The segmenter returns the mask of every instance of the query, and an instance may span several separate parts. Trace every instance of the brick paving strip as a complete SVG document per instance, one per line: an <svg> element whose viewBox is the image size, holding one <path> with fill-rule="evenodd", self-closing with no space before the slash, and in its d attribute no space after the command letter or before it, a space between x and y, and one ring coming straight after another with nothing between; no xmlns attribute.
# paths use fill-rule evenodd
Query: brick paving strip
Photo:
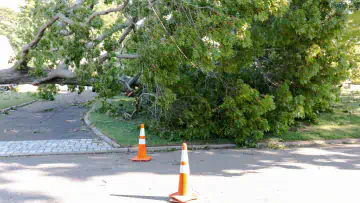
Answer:
<svg viewBox="0 0 360 203"><path fill-rule="evenodd" d="M0 157L24 156L43 155L77 154L109 153L132 153L137 152L137 147L127 147L115 148L111 146L106 142L101 139L69 139L67 140L47 140L25 141L0 141ZM343 139L341 140L329 140L288 142L280 143L286 147L306 147L330 145L343 144L351 144L360 143L360 139ZM216 144L212 145L188 145L189 150L219 149L228 149L235 148L236 144ZM168 151L181 150L181 146L161 146L157 147L147 147L148 152ZM273 148L267 145L270 143L259 143L257 147L260 148Z"/></svg>
<svg viewBox="0 0 360 203"><path fill-rule="evenodd" d="M11 156L34 155L39 155L60 154L83 153L90 153L103 151L107 151L113 148L105 142L100 139L69 139L67 140L46 140L24 141L0 141L0 156Z"/></svg>
<svg viewBox="0 0 360 203"><path fill-rule="evenodd" d="M100 139L70 139L66 140L47 140L25 141L0 141L0 157L26 156L43 155L50 155L73 154L77 154L120 153L130 153L137 152L137 147L130 147L114 148L104 141ZM232 144L224 144L220 145L191 145L187 147L190 149L216 149L233 148L236 146ZM162 146L160 147L148 147L147 150L149 152L168 151L181 150L181 146Z"/></svg>

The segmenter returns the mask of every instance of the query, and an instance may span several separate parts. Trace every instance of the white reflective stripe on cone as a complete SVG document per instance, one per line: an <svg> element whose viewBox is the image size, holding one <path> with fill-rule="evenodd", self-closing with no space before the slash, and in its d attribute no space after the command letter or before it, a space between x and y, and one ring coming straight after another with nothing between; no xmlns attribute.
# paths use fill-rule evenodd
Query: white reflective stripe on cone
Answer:
<svg viewBox="0 0 360 203"><path fill-rule="evenodd" d="M184 162L189 163L188 154L187 150L182 150L181 161Z"/></svg>
<svg viewBox="0 0 360 203"><path fill-rule="evenodd" d="M139 144L146 144L146 143L145 139L139 139Z"/></svg>
<svg viewBox="0 0 360 203"><path fill-rule="evenodd" d="M190 174L190 172L189 165L181 165L180 168L180 173L185 174Z"/></svg>
<svg viewBox="0 0 360 203"><path fill-rule="evenodd" d="M145 136L145 132L144 128L141 128L140 131L140 136Z"/></svg>

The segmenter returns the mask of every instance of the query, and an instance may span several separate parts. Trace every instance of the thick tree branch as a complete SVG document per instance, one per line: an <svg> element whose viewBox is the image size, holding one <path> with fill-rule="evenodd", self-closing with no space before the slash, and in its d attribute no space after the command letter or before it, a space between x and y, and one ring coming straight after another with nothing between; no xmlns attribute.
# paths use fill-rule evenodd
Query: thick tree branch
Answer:
<svg viewBox="0 0 360 203"><path fill-rule="evenodd" d="M122 43L131 31L132 30L135 28L135 24L136 18L132 18L129 22L129 26L124 30L124 32L119 39L118 42L120 44Z"/></svg>
<svg viewBox="0 0 360 203"><path fill-rule="evenodd" d="M95 42L90 42L86 44L86 48L91 48L93 47L102 41L106 38L110 36L114 33L125 28L126 28L121 36L118 41L120 45L126 37L131 31L134 27L134 25L136 18L132 18L127 24L124 24L116 25L107 30L96 38L94 41Z"/></svg>
<svg viewBox="0 0 360 203"><path fill-rule="evenodd" d="M44 83L48 83L49 81L63 79L61 80L65 80L76 81L76 77L75 73L72 72L66 69L56 69L48 73L46 77L35 80L31 83L34 85L38 85Z"/></svg>
<svg viewBox="0 0 360 203"><path fill-rule="evenodd" d="M35 48L43 36L46 29L53 25L56 21L60 21L65 24L73 25L75 22L61 13L58 13L39 28L38 32L32 41L28 44L24 45L20 54L19 59L12 68L0 71L0 84L40 84L42 83L77 84L77 79L74 73L70 71L66 68L67 66L64 61L60 65L57 69L53 70L45 69L44 72L47 73L47 76L42 78L38 78L35 76L29 74L30 67L27 66L28 59L27 56L30 50L31 49ZM111 29L96 38L95 42L91 42L87 44L88 47L92 47L97 43L103 41L107 37L117 31L126 27L126 29L123 34L119 40L121 43L130 32L134 25L133 19L130 21L130 25L121 25L115 26ZM86 19L85 23L81 23L82 26L86 26L90 24L93 19L97 16L104 15L114 12L122 11L126 6L129 2L129 0L125 0L125 2L120 6L103 11L95 12ZM136 54L122 54L116 53L116 57L123 59L134 59L139 56ZM77 0L76 4L72 5L70 13L84 2L83 0ZM68 35L72 34L72 31L61 30L60 34L64 35ZM101 55L100 60L105 61L109 54L106 54L102 56ZM18 69L19 66L22 69Z"/></svg>
<svg viewBox="0 0 360 203"><path fill-rule="evenodd" d="M20 58L15 64L15 68L16 67L26 66L27 62L26 57L30 49L35 48L43 36L43 35L47 28L48 28L52 25L58 20L60 19L65 23L69 24L73 24L74 22L70 19L64 16L63 14L59 13L53 17L40 27L38 32L34 38L30 43L23 46Z"/></svg>
<svg viewBox="0 0 360 203"><path fill-rule="evenodd" d="M118 77L119 81L124 84L123 91L134 91L133 86L138 85L138 81L142 73L141 71L140 73L138 73L135 77L123 76Z"/></svg>
<svg viewBox="0 0 360 203"><path fill-rule="evenodd" d="M29 75L29 68L28 66L26 70L13 68L8 69L0 70L0 84L39 84L39 80L41 83L52 84L71 84L75 85L78 84L77 78L68 73L64 72L67 71L69 70L65 70L62 72L58 71L58 73L50 73L54 71L55 70L43 70L49 75L47 76L52 75L51 79L49 78L45 80L40 79L33 75Z"/></svg>
<svg viewBox="0 0 360 203"><path fill-rule="evenodd" d="M53 17L40 27L38 32L33 41L32 41L28 44L24 45L21 52L20 59L16 62L14 67L26 67L27 61L26 57L29 52L29 50L35 47L41 39L43 35L47 28L54 24L57 20L61 19L64 23L72 25L74 24L74 21L69 18L67 18L64 14L60 13L59 13ZM91 22L96 16L109 14L109 13L123 10L129 2L129 0L126 0L121 6L103 11L97 12L95 12L86 19L86 24L90 24ZM72 10L81 5L84 1L82 0L78 0L74 6L70 9ZM63 35L69 35L73 32L69 31L63 32L60 33ZM104 38L107 36L103 35L105 36L99 36L100 38ZM86 26L82 23L81 24L82 26Z"/></svg>
<svg viewBox="0 0 360 203"><path fill-rule="evenodd" d="M60 64L58 68L54 70L52 69L45 69L44 71L48 76L39 78L33 75L29 74L30 67L27 67L27 69L19 69L13 68L2 70L0 70L0 84L31 84L35 85L44 84L59 84L76 85L80 84L75 73L70 71L65 67L68 65L64 64ZM141 74L140 72L137 76L133 77L123 76L118 78L120 82L124 83L124 87L123 87L122 91L130 91L134 90L131 87L137 84ZM81 85L92 85L92 81L88 80L86 84Z"/></svg>
<svg viewBox="0 0 360 203"><path fill-rule="evenodd" d="M93 19L97 16L104 15L106 15L110 13L115 12L122 11L126 6L129 2L129 0L125 0L124 4L121 5L115 8L111 8L107 10L103 11L95 12L86 19L86 23L89 24L90 24Z"/></svg>
<svg viewBox="0 0 360 203"><path fill-rule="evenodd" d="M136 18L132 18L129 22L129 26L124 30L124 32L119 39L118 42L120 44L124 41L127 36L131 31L131 30L135 28L135 24ZM120 53L117 53L117 57L121 59L133 59L138 57L138 55L129 57L131 55L124 54L124 55ZM101 55L98 60L98 63L101 64L106 61L108 57L108 53L104 53L106 54Z"/></svg>
<svg viewBox="0 0 360 203"><path fill-rule="evenodd" d="M0 84L30 84L37 85L43 83L47 83L47 84L51 83L64 84L77 84L77 79L74 73L68 70L68 65L66 59L63 59L56 70L50 69L45 69L44 72L45 72L47 76L38 78L38 77L29 74L30 67L26 67L26 69L19 69L13 68L2 70L0 72Z"/></svg>
<svg viewBox="0 0 360 203"><path fill-rule="evenodd" d="M65 23L71 25L75 24L74 23L74 21L69 18L67 18L64 14L60 13L58 15L61 20Z"/></svg>
<svg viewBox="0 0 360 203"><path fill-rule="evenodd" d="M138 81L141 75L142 75L142 71L140 72L133 78L128 82L128 85L131 86L135 85Z"/></svg>
<svg viewBox="0 0 360 203"><path fill-rule="evenodd" d="M125 91L133 91L133 90L128 83L124 77L120 77L118 78L120 82L124 84L126 86L123 87Z"/></svg>
<svg viewBox="0 0 360 203"><path fill-rule="evenodd" d="M98 59L98 63L100 64L104 63L107 59L109 55L108 53L105 53L101 55Z"/></svg>
<svg viewBox="0 0 360 203"><path fill-rule="evenodd" d="M23 46L20 58L15 64L15 67L26 66L27 61L26 60L26 56L31 48L37 47L36 46L42 37L46 29L52 25L54 23L60 18L59 14L57 14L40 27L38 32L34 39L30 43Z"/></svg>
<svg viewBox="0 0 360 203"><path fill-rule="evenodd" d="M125 40L126 36L130 33L133 28L133 24L132 26L128 26L125 30L124 32L119 39L118 42L120 44Z"/></svg>
<svg viewBox="0 0 360 203"><path fill-rule="evenodd" d="M68 24L73 24L74 22L70 19L64 16L63 14L59 13L53 17L40 27L38 32L33 41L32 41L28 44L24 46L22 52L27 51L30 49L35 47L38 43L42 37L46 29L49 27L59 19L60 19L64 22Z"/></svg>
<svg viewBox="0 0 360 203"><path fill-rule="evenodd" d="M107 30L96 38L93 42L89 42L86 44L86 48L92 48L101 42L106 38L110 36L114 33L118 31L127 27L129 26L126 24L120 24L122 25L117 25Z"/></svg>

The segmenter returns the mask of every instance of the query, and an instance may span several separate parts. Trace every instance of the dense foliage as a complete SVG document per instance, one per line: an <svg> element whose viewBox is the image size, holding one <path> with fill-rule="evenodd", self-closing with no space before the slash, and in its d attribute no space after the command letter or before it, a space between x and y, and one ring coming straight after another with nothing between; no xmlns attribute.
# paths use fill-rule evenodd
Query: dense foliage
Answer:
<svg viewBox="0 0 360 203"><path fill-rule="evenodd" d="M35 22L39 19L34 18L30 15L30 11L32 7L31 1L28 1L28 6L25 6L22 12L16 12L9 8L0 7L0 35L5 35L9 39L10 43L15 51L20 51L22 46L32 40L37 30L41 25L41 21L37 23Z"/></svg>
<svg viewBox="0 0 360 203"><path fill-rule="evenodd" d="M1 8L0 6L0 35L3 35L8 36L13 31L14 23L16 16L15 12L10 9L6 8Z"/></svg>
<svg viewBox="0 0 360 203"><path fill-rule="evenodd" d="M353 65L354 67L351 71L350 80L355 83L360 83L360 11L358 11L353 13L349 16L347 24L347 29L346 27L345 32L342 38L342 43L346 46L348 47L347 52L349 60Z"/></svg>
<svg viewBox="0 0 360 203"><path fill-rule="evenodd" d="M28 1L28 6L23 13L33 21L32 27L38 27L48 19L61 12L76 23L70 24L58 23L49 29L36 47L30 51L29 57L34 67L33 72L38 75L43 75L43 66L55 67L64 59L71 69L75 70L82 85L90 80L101 97L109 98L120 93L124 84L118 77L123 75L134 76L141 73L140 80L142 85L136 90L132 90L137 98L136 113L145 113L152 122L153 128L170 139L184 138L189 139L199 139L225 137L230 138L241 144L252 143L262 138L265 131L281 135L298 119L309 119L316 122L318 112L330 109L339 94L340 82L346 79L353 65L347 52L348 46L340 42L347 24L347 16L359 7L359 3L354 1L316 0L260 0L246 1L224 0L211 1L203 0L131 0L123 12L111 13L112 17L97 17L88 25L84 25L84 19L94 11L113 7L123 2L114 0L97 1L87 0L80 7L72 8L73 1ZM127 39L119 43L119 37L132 22L137 22ZM121 60L115 57L119 53L138 54L137 60ZM106 63L101 63L98 59L106 51L109 56ZM103 42L97 38L102 32L107 36ZM60 35L64 29L73 33L67 36ZM37 33L33 30L25 34L31 38ZM90 40L92 46L87 46Z"/></svg>
<svg viewBox="0 0 360 203"><path fill-rule="evenodd" d="M51 101L55 100L55 95L57 94L58 90L55 84L51 84L49 85L41 85L38 87L38 91L37 94L39 98L46 100Z"/></svg>

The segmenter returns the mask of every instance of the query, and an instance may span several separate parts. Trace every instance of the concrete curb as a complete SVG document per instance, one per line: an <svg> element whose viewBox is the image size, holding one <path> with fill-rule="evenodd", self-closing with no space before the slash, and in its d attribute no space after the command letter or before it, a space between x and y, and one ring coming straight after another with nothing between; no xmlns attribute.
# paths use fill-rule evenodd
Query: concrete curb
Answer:
<svg viewBox="0 0 360 203"><path fill-rule="evenodd" d="M98 154L119 153L135 153L139 150L135 147L124 147L122 148L115 148L107 150L91 151L86 151L64 152L53 152L31 153L25 154L17 153L4 155L0 155L0 157L17 157L38 156L59 155L71 155L92 154ZM234 148L237 146L234 144L222 144L220 145L194 145L188 146L189 151L190 150L198 150L217 149L227 149ZM161 146L159 147L147 147L147 152L150 154L156 152L163 152L178 151L182 150L182 146Z"/></svg>
<svg viewBox="0 0 360 203"><path fill-rule="evenodd" d="M188 145L188 149L191 150L200 150L217 149L227 149L236 148L236 144L219 144L217 145L211 144L209 145ZM182 146L161 146L157 147L147 147L147 151L151 152L164 151L173 151L182 150ZM137 148L133 147L134 148L129 148L129 152L137 152L138 150Z"/></svg>
<svg viewBox="0 0 360 203"><path fill-rule="evenodd" d="M257 148L273 148L271 149L278 148L302 147L321 146L331 145L346 144L360 144L360 139L342 139L340 140L324 140L304 141L282 142L269 142L267 143L263 142L257 144ZM60 155L84 155L97 154L120 153L136 153L139 149L136 147L123 147L119 148L115 148L106 150L92 151L63 152L33 153L25 154L17 153L4 155L0 155L1 158L14 157L24 156L22 157L30 156L37 156ZM188 148L190 150L197 150L220 149L231 149L236 148L236 144L220 144L218 145L189 145ZM180 151L182 147L180 146L160 146L158 147L147 147L147 152L150 154L156 152L161 152Z"/></svg>
<svg viewBox="0 0 360 203"><path fill-rule="evenodd" d="M39 100L33 100L29 102L27 102L22 104L9 107L8 108L0 109L0 114L1 114L5 112L13 109L15 110L19 108L24 106L29 105Z"/></svg>
<svg viewBox="0 0 360 203"><path fill-rule="evenodd" d="M346 144L356 144L360 143L360 139L341 139L337 140L321 140L303 141L299 141L279 142L265 142L259 143L257 144L257 148L283 148L298 147L302 147L321 146L329 145Z"/></svg>
<svg viewBox="0 0 360 203"><path fill-rule="evenodd" d="M105 135L98 129L93 125L89 119L89 116L91 112L95 109L96 103L94 103L90 110L87 112L84 118L85 124L91 129L93 133L109 144L111 146L117 148L121 147L120 145Z"/></svg>
<svg viewBox="0 0 360 203"><path fill-rule="evenodd" d="M86 154L87 155L94 154L98 154L117 153L128 153L128 148L113 148L115 149L108 150L90 151L85 151L67 152L56 152L38 153L20 154L14 153L16 154L0 155L0 157L4 158L11 157L23 157L36 156L40 156L59 155L82 155Z"/></svg>

